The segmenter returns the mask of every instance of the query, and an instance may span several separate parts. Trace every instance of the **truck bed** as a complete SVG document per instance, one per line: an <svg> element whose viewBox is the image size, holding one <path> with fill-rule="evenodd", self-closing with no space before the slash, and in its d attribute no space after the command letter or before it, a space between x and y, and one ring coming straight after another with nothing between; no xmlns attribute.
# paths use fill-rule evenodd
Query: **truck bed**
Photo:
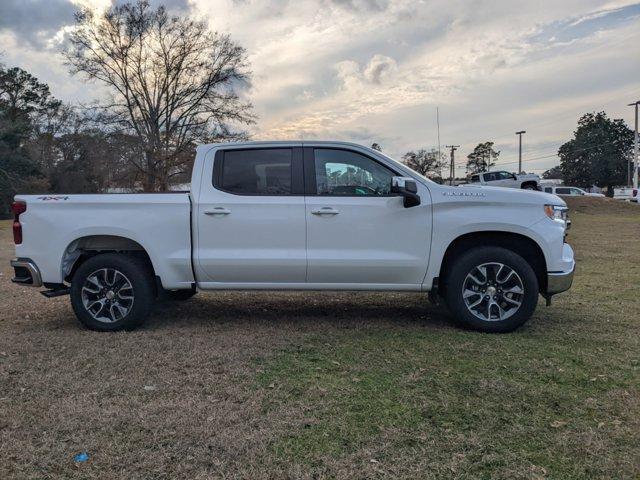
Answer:
<svg viewBox="0 0 640 480"><path fill-rule="evenodd" d="M191 203L189 193L169 193L154 194L74 194L18 195L15 200L26 202L28 210L20 216L23 234L23 243L16 246L17 258L30 258L39 266L43 283L62 283L65 275L64 259L72 257L78 240L91 238L98 246L100 237L121 237L135 241L142 246L149 256L156 272L161 278L165 288L184 288L194 282L191 260Z"/></svg>

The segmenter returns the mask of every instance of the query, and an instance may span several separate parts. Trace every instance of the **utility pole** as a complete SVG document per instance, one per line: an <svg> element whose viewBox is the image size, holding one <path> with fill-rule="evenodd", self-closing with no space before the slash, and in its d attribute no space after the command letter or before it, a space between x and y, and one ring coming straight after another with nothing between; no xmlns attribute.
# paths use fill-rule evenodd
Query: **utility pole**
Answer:
<svg viewBox="0 0 640 480"><path fill-rule="evenodd" d="M638 189L638 169L639 165L638 152L639 147L638 142L639 142L638 121L638 109L640 102L640 100L627 106L635 106L635 123L634 146L634 162L632 174L632 181L634 189Z"/></svg>
<svg viewBox="0 0 640 480"><path fill-rule="evenodd" d="M441 154L440 131L439 114L439 107L437 107L436 110L437 130L438 151L438 162L442 161Z"/></svg>
<svg viewBox="0 0 640 480"><path fill-rule="evenodd" d="M453 183L455 175L455 161L454 152L461 146L459 145L448 145L444 147L446 148L450 148L450 185L453 185Z"/></svg>
<svg viewBox="0 0 640 480"><path fill-rule="evenodd" d="M519 131L514 133L519 136L519 162L518 173L522 173L522 134L526 133L526 131Z"/></svg>

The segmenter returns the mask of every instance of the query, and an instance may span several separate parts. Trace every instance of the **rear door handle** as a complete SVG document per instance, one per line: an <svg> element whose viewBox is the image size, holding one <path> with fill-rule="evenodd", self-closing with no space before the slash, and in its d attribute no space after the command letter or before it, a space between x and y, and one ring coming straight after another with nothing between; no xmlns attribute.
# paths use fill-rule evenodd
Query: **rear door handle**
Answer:
<svg viewBox="0 0 640 480"><path fill-rule="evenodd" d="M228 209L223 207L216 207L212 210L206 210L203 212L207 215L227 215L231 213L232 212Z"/></svg>
<svg viewBox="0 0 640 480"><path fill-rule="evenodd" d="M321 208L312 210L311 213L315 215L335 215L339 214L339 211L331 207L323 207Z"/></svg>

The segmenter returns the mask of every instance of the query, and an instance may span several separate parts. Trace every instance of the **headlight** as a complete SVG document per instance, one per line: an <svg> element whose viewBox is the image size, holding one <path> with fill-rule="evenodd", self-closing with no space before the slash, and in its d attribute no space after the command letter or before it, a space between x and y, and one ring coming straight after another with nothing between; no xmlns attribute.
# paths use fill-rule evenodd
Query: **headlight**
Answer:
<svg viewBox="0 0 640 480"><path fill-rule="evenodd" d="M566 206L550 205L544 205L545 214L552 220L561 222L565 224L565 228L567 228L570 222L568 220L568 209Z"/></svg>

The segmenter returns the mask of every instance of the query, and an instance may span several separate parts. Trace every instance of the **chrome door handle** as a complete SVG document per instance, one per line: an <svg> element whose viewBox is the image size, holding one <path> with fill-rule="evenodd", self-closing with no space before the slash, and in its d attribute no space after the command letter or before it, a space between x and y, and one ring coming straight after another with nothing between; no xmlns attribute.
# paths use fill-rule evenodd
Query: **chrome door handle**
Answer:
<svg viewBox="0 0 640 480"><path fill-rule="evenodd" d="M331 207L323 207L321 208L312 210L311 213L315 215L335 215L339 214L339 211Z"/></svg>
<svg viewBox="0 0 640 480"><path fill-rule="evenodd" d="M206 210L203 212L207 215L227 215L231 213L232 212L228 209L223 207L216 207L212 210Z"/></svg>

